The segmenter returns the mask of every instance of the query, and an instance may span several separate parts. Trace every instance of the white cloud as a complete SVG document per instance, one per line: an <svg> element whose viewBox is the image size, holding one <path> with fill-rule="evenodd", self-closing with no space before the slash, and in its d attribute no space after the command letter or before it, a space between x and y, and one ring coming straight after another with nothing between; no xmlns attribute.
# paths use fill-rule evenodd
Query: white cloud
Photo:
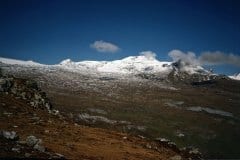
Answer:
<svg viewBox="0 0 240 160"><path fill-rule="evenodd" d="M155 55L157 54L151 51L143 51L139 53L140 55L144 56L149 59L155 59L157 55Z"/></svg>
<svg viewBox="0 0 240 160"><path fill-rule="evenodd" d="M218 51L214 52L204 52L199 56L199 60L202 64L209 65L213 65L228 64L238 66L240 66L240 57L239 55L235 55L231 53L229 54L228 54Z"/></svg>
<svg viewBox="0 0 240 160"><path fill-rule="evenodd" d="M189 52L185 53L179 50L174 50L170 51L168 55L174 60L172 61L176 61L180 60L186 64L187 65L192 65L194 66L199 65L199 62L197 58L196 57L195 53L191 52Z"/></svg>
<svg viewBox="0 0 240 160"><path fill-rule="evenodd" d="M90 44L90 47L98 51L98 52L107 53L114 53L120 50L120 49L117 45L107 42L106 42L102 40L98 41L93 42L95 43Z"/></svg>
<svg viewBox="0 0 240 160"><path fill-rule="evenodd" d="M228 64L236 66L240 66L240 57L239 55L229 54L222 52L218 51L212 52L204 52L202 53L197 57L195 53L191 52L186 52L186 53L179 50L171 50L168 55L175 61L181 60L181 61L185 62L185 64L197 66L195 65L215 65Z"/></svg>

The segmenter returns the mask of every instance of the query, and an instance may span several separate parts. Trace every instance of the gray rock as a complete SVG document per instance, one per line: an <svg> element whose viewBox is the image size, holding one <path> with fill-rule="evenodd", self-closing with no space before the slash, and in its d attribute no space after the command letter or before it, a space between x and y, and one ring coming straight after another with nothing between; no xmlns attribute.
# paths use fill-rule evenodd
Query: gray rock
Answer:
<svg viewBox="0 0 240 160"><path fill-rule="evenodd" d="M168 142L167 144L171 147L176 147L177 145L173 142Z"/></svg>
<svg viewBox="0 0 240 160"><path fill-rule="evenodd" d="M11 93L16 94L17 94L17 89L14 87L11 88Z"/></svg>
<svg viewBox="0 0 240 160"><path fill-rule="evenodd" d="M40 144L42 143L37 143L36 146L35 144L33 148L36 150L40 151L41 152L45 152L45 147Z"/></svg>
<svg viewBox="0 0 240 160"><path fill-rule="evenodd" d="M156 141L162 142L163 143L167 143L171 141L165 138L156 138Z"/></svg>
<svg viewBox="0 0 240 160"><path fill-rule="evenodd" d="M191 154L198 155L201 155L200 151L196 148L194 148L188 152Z"/></svg>
<svg viewBox="0 0 240 160"><path fill-rule="evenodd" d="M38 140L35 136L29 136L26 138L26 142L28 146L32 147L38 143L39 142L39 138Z"/></svg>
<svg viewBox="0 0 240 160"><path fill-rule="evenodd" d="M54 153L57 154L55 155L61 158L64 158L64 155L58 153Z"/></svg>
<svg viewBox="0 0 240 160"><path fill-rule="evenodd" d="M26 92L22 92L21 94L20 92L20 95L22 99L26 99Z"/></svg>
<svg viewBox="0 0 240 160"><path fill-rule="evenodd" d="M26 141L18 141L18 144L23 145L27 144L26 143Z"/></svg>
<svg viewBox="0 0 240 160"><path fill-rule="evenodd" d="M146 144L146 148L151 149L152 149L152 146L150 144Z"/></svg>
<svg viewBox="0 0 240 160"><path fill-rule="evenodd" d="M32 155L29 153L25 153L25 157L28 158Z"/></svg>
<svg viewBox="0 0 240 160"><path fill-rule="evenodd" d="M0 78L0 92L3 92L8 91L8 90L11 86L11 81L9 79L5 78Z"/></svg>
<svg viewBox="0 0 240 160"><path fill-rule="evenodd" d="M60 115L59 111L54 109L53 110L49 110L51 114L56 115L54 116Z"/></svg>
<svg viewBox="0 0 240 160"><path fill-rule="evenodd" d="M47 110L51 110L52 109L51 104L47 102L46 104L45 102L45 108L46 106Z"/></svg>
<svg viewBox="0 0 240 160"><path fill-rule="evenodd" d="M170 157L170 160L182 160L182 157L178 155L174 155L176 156Z"/></svg>
<svg viewBox="0 0 240 160"><path fill-rule="evenodd" d="M12 140L17 140L19 138L16 133L15 131L10 131L12 132L6 131L2 131L2 133L1 133L4 138Z"/></svg>
<svg viewBox="0 0 240 160"><path fill-rule="evenodd" d="M41 100L42 99L41 95L40 95L36 93L34 95L35 100Z"/></svg>
<svg viewBox="0 0 240 160"><path fill-rule="evenodd" d="M37 138L36 137L31 135L32 136L28 136L26 140L27 145L34 148L36 150L40 151L41 152L45 152L45 148L46 147L42 146L42 140Z"/></svg>
<svg viewBox="0 0 240 160"><path fill-rule="evenodd" d="M20 148L17 148L15 147L11 149L14 153L15 152L20 153Z"/></svg>
<svg viewBox="0 0 240 160"><path fill-rule="evenodd" d="M51 157L53 159L65 159L65 156L61 154L57 153L54 153L56 154Z"/></svg>
<svg viewBox="0 0 240 160"><path fill-rule="evenodd" d="M185 136L183 133L179 133L178 132L177 137L181 138Z"/></svg>

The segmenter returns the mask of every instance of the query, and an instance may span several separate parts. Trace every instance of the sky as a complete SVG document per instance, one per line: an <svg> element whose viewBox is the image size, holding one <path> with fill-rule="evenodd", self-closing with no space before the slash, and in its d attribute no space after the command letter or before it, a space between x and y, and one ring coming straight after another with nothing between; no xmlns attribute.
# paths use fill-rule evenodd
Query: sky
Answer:
<svg viewBox="0 0 240 160"><path fill-rule="evenodd" d="M5 57L24 60L32 60L40 63L49 64L56 64L65 59L69 58L74 61L89 60L112 60L121 59L128 56L135 56L144 51L150 51L155 54L158 60L163 61L172 61L182 57L189 60L189 57L206 68L213 68L216 73L221 73L229 75L240 72L240 0L234 0L141 0L35 0L0 0L0 57Z"/></svg>

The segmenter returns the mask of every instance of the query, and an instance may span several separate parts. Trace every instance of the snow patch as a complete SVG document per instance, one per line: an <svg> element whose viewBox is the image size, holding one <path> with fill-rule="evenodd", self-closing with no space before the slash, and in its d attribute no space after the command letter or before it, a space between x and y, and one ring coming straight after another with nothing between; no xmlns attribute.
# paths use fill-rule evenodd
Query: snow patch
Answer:
<svg viewBox="0 0 240 160"><path fill-rule="evenodd" d="M42 64L29 60L29 61L15 60L17 59L4 58L0 57L0 62L7 64L16 65L24 65L31 66L42 65Z"/></svg>
<svg viewBox="0 0 240 160"><path fill-rule="evenodd" d="M213 108L203 107L198 106L196 107L188 107L187 110L197 112L206 112L210 114L214 114L227 117L233 117L233 114L232 113L220 110L212 109Z"/></svg>
<svg viewBox="0 0 240 160"><path fill-rule="evenodd" d="M240 80L240 73L236 74L232 76L229 76L229 78L236 80Z"/></svg>

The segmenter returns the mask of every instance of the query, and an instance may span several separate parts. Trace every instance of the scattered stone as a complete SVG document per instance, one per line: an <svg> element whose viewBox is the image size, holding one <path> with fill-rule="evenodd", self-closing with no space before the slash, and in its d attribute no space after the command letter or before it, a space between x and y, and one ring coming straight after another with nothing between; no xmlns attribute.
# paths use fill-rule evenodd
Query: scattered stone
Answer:
<svg viewBox="0 0 240 160"><path fill-rule="evenodd" d="M139 138L144 139L145 139L145 137L141 135L138 135Z"/></svg>
<svg viewBox="0 0 240 160"><path fill-rule="evenodd" d="M0 92L6 92L11 88L12 84L12 79L10 78L0 78Z"/></svg>
<svg viewBox="0 0 240 160"><path fill-rule="evenodd" d="M174 155L176 156L170 157L170 160L182 160L182 157L178 155Z"/></svg>
<svg viewBox="0 0 240 160"><path fill-rule="evenodd" d="M26 144L26 141L18 141L18 144L24 144L22 145Z"/></svg>
<svg viewBox="0 0 240 160"><path fill-rule="evenodd" d="M152 147L148 142L146 145L146 148L151 149L152 149Z"/></svg>
<svg viewBox="0 0 240 160"><path fill-rule="evenodd" d="M20 94L21 98L25 100L26 98L26 92L23 92Z"/></svg>
<svg viewBox="0 0 240 160"><path fill-rule="evenodd" d="M49 130L46 130L43 132L48 133L49 133Z"/></svg>
<svg viewBox="0 0 240 160"><path fill-rule="evenodd" d="M144 130L145 132L146 128L145 126L137 126L130 124L131 125L127 125L126 127L128 130L135 129L143 132Z"/></svg>
<svg viewBox="0 0 240 160"><path fill-rule="evenodd" d="M26 142L28 146L32 147L38 143L39 142L39 138L38 140L35 136L29 136L26 138Z"/></svg>
<svg viewBox="0 0 240 160"><path fill-rule="evenodd" d="M168 146L172 147L170 148L175 148L177 146L176 143L172 142L168 142L168 144L167 142Z"/></svg>
<svg viewBox="0 0 240 160"><path fill-rule="evenodd" d="M197 106L193 107L188 107L187 110L195 112L206 112L206 113L218 115L226 117L234 117L232 113L221 110L214 109L212 108Z"/></svg>
<svg viewBox="0 0 240 160"><path fill-rule="evenodd" d="M125 140L129 139L125 136L122 138Z"/></svg>
<svg viewBox="0 0 240 160"><path fill-rule="evenodd" d="M18 140L19 138L15 131L10 131L12 132L6 131L2 131L1 135L5 138L7 139L14 140Z"/></svg>
<svg viewBox="0 0 240 160"><path fill-rule="evenodd" d="M177 137L181 138L185 136L183 133L179 133L178 132Z"/></svg>
<svg viewBox="0 0 240 160"><path fill-rule="evenodd" d="M45 108L46 106L47 110L51 110L51 105L49 103L45 103Z"/></svg>
<svg viewBox="0 0 240 160"><path fill-rule="evenodd" d="M32 117L29 119L39 121L40 119L40 117Z"/></svg>
<svg viewBox="0 0 240 160"><path fill-rule="evenodd" d="M197 148L193 148L193 149L188 152L191 154L201 154Z"/></svg>
<svg viewBox="0 0 240 160"><path fill-rule="evenodd" d="M167 143L171 141L165 138L156 138L156 142L157 141L165 143Z"/></svg>
<svg viewBox="0 0 240 160"><path fill-rule="evenodd" d="M29 153L25 153L25 157L28 158L32 155Z"/></svg>
<svg viewBox="0 0 240 160"><path fill-rule="evenodd" d="M145 131L146 129L146 127L144 126L136 126L136 129L140 131Z"/></svg>
<svg viewBox="0 0 240 160"><path fill-rule="evenodd" d="M40 151L41 152L45 152L45 147L42 146L40 142L36 144L36 146L35 144L33 148L36 150Z"/></svg>
<svg viewBox="0 0 240 160"><path fill-rule="evenodd" d="M14 153L15 152L20 153L20 148L15 148L15 147L11 149Z"/></svg>
<svg viewBox="0 0 240 160"><path fill-rule="evenodd" d="M86 113L83 113L78 115L78 120L83 121L87 123L91 123L102 122L110 124L116 124L117 122L116 120L112 120L102 116L92 116Z"/></svg>
<svg viewBox="0 0 240 160"><path fill-rule="evenodd" d="M88 108L89 111L92 112L100 114L102 114L106 115L107 113L107 112L101 109L92 108Z"/></svg>
<svg viewBox="0 0 240 160"><path fill-rule="evenodd" d="M184 153L190 157L194 159L201 159L202 158L202 154L199 150L199 149L194 147L188 146L190 147L184 147L179 150L183 153Z"/></svg>
<svg viewBox="0 0 240 160"><path fill-rule="evenodd" d="M41 152L45 152L45 148L46 147L42 146L42 140L40 139L35 138L37 137L30 135L32 136L28 136L26 139L26 142L28 146L32 147L36 150L40 151Z"/></svg>
<svg viewBox="0 0 240 160"><path fill-rule="evenodd" d="M122 120L117 122L120 124L126 124L130 125L132 123L127 121Z"/></svg>
<svg viewBox="0 0 240 160"><path fill-rule="evenodd" d="M3 112L4 115L12 115L14 113L7 112Z"/></svg>
<svg viewBox="0 0 240 160"><path fill-rule="evenodd" d="M59 158L64 158L65 156L61 154L57 153L54 154Z"/></svg>
<svg viewBox="0 0 240 160"><path fill-rule="evenodd" d="M55 115L57 115L55 116L60 115L59 111L54 109L53 110L49 110L51 114Z"/></svg>
<svg viewBox="0 0 240 160"><path fill-rule="evenodd" d="M40 95L36 93L34 95L35 100L40 100L41 99L41 95Z"/></svg>

